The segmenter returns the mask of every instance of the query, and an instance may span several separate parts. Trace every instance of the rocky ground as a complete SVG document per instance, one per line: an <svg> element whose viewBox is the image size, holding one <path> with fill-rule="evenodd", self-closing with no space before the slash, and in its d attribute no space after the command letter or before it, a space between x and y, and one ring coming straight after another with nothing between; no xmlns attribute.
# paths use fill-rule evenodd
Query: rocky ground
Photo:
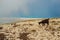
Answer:
<svg viewBox="0 0 60 40"><path fill-rule="evenodd" d="M12 23L0 24L0 40L60 40L60 18L50 18L49 21L48 19L46 23L46 19L32 19L27 20L19 21ZM43 21L45 20L45 22ZM39 23L40 21L40 25ZM49 24L48 25L48 23L49 23Z"/></svg>

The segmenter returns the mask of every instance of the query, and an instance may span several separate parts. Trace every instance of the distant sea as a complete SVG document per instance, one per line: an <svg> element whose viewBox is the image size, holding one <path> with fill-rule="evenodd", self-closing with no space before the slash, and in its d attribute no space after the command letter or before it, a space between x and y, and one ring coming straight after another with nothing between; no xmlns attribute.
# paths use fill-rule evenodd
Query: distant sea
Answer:
<svg viewBox="0 0 60 40"><path fill-rule="evenodd" d="M31 19L40 19L38 18L0 18L0 24L4 23L8 23L18 21L26 20Z"/></svg>

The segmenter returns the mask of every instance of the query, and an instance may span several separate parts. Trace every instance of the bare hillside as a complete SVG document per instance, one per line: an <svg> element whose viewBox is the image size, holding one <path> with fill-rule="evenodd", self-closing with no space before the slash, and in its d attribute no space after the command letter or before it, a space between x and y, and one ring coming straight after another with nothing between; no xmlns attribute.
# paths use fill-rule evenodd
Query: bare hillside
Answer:
<svg viewBox="0 0 60 40"><path fill-rule="evenodd" d="M60 40L60 18L51 18L49 19L32 19L19 21L13 22L12 23L0 24L0 40Z"/></svg>

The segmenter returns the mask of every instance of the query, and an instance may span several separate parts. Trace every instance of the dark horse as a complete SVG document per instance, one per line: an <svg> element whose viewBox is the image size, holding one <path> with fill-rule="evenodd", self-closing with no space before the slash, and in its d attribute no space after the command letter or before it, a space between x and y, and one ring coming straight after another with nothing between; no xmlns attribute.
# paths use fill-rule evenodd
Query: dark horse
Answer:
<svg viewBox="0 0 60 40"><path fill-rule="evenodd" d="M44 27L45 24L49 25L49 18L44 20L43 20L40 22L38 22L39 26L41 23Z"/></svg>

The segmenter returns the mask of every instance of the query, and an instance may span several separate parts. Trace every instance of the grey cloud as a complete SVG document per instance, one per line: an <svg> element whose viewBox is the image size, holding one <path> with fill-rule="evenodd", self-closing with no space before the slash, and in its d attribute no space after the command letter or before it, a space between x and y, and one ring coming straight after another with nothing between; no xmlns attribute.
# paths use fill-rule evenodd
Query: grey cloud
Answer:
<svg viewBox="0 0 60 40"><path fill-rule="evenodd" d="M6 15L6 17L11 16L12 12L11 14L12 11L17 12L19 11L17 10L20 10L25 14L27 15L29 13L29 9L27 4L29 3L30 5L30 3L36 1L34 0L0 0L0 16L1 16L5 17Z"/></svg>

